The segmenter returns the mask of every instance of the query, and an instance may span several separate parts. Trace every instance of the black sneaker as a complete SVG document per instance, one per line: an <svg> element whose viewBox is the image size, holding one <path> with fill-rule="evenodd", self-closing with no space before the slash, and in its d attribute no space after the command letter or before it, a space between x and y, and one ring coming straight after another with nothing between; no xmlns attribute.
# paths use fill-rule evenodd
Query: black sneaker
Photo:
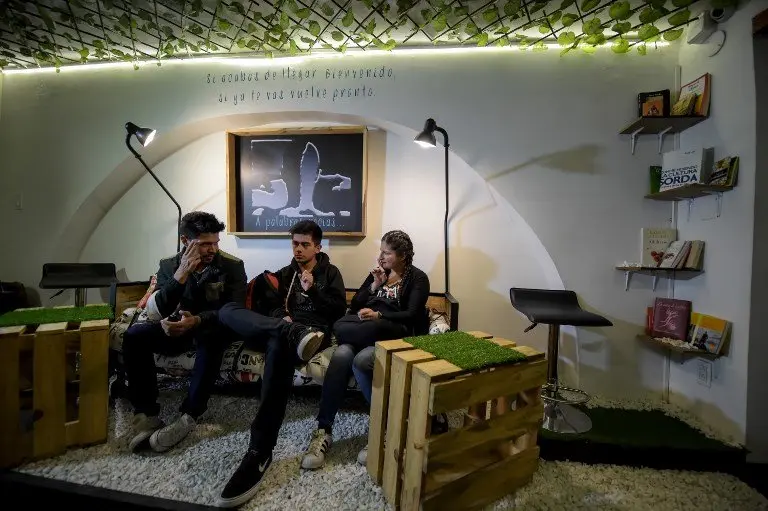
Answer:
<svg viewBox="0 0 768 511"><path fill-rule="evenodd" d="M237 507L251 499L257 491L264 474L272 462L272 454L263 455L250 448L246 453L240 464L220 494L215 505L226 508Z"/></svg>
<svg viewBox="0 0 768 511"><path fill-rule="evenodd" d="M300 359L305 362L309 361L321 348L324 337L324 333L312 327L308 327L298 323L292 323L288 336L288 339L292 346L294 346Z"/></svg>

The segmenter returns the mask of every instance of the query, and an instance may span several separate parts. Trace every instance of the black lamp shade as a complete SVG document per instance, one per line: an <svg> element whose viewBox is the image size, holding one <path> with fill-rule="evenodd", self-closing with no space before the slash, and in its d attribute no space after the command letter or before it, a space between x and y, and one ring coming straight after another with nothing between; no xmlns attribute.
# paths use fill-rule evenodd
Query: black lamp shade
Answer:
<svg viewBox="0 0 768 511"><path fill-rule="evenodd" d="M414 142L424 147L435 147L437 144L436 138L434 133L437 126L433 118L429 118L425 123L424 130L415 137Z"/></svg>
<svg viewBox="0 0 768 511"><path fill-rule="evenodd" d="M125 126L127 131L129 135L135 135L140 144L144 147L148 146L153 140L156 134L156 130L149 128L145 128L139 127L132 122L128 122Z"/></svg>

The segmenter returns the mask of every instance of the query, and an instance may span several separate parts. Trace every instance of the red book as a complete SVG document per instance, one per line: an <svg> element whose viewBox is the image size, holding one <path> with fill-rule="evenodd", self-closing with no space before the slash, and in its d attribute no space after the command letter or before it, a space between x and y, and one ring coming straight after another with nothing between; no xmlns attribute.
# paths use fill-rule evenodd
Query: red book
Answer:
<svg viewBox="0 0 768 511"><path fill-rule="evenodd" d="M690 301L686 300L665 298L656 298L653 311L653 324L652 335L655 337L665 337L682 340L686 340L692 305Z"/></svg>

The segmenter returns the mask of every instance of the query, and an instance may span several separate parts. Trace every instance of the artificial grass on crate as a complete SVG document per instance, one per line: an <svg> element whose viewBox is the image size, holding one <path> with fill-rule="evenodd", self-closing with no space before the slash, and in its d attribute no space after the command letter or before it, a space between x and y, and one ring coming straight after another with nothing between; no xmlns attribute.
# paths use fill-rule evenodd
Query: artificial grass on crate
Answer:
<svg viewBox="0 0 768 511"><path fill-rule="evenodd" d="M480 339L467 333L458 331L452 331L445 333L404 338L404 341L439 358L447 361L464 370L474 370L497 365L522 361L528 357L513 348L502 347L486 339Z"/></svg>
<svg viewBox="0 0 768 511"><path fill-rule="evenodd" d="M31 325L65 322L80 322L89 320L106 319L113 319L113 313L111 307L107 304L95 304L82 307L40 308L18 310L8 312L0 316L0 327L10 326Z"/></svg>

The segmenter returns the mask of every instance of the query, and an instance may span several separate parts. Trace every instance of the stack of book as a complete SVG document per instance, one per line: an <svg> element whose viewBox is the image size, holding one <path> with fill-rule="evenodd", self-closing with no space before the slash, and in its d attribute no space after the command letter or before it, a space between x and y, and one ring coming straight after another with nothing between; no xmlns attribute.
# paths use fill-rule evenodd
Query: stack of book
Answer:
<svg viewBox="0 0 768 511"><path fill-rule="evenodd" d="M670 228L641 228L641 266L648 268L684 269L695 270L701 270L703 266L703 255L705 242L700 240L677 240L677 230Z"/></svg>

